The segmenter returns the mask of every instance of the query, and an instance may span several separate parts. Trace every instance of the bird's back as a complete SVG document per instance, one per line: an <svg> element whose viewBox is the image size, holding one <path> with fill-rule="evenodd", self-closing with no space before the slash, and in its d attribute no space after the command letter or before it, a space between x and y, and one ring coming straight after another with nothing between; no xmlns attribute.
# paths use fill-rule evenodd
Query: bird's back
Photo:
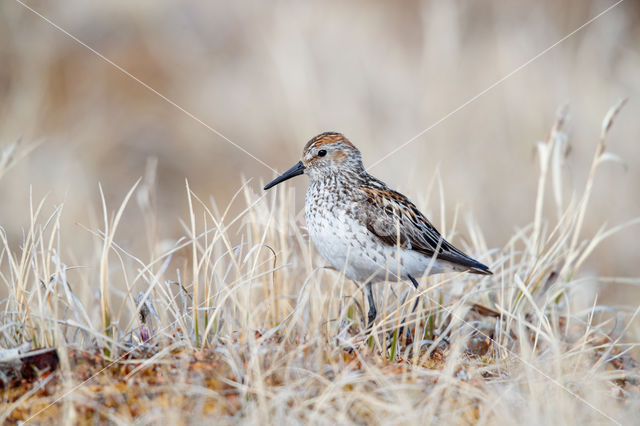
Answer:
<svg viewBox="0 0 640 426"><path fill-rule="evenodd" d="M487 266L473 259L444 239L438 231L407 197L400 193L391 189L383 182L370 175L369 174L359 189L366 194L363 204L370 209L369 217L371 218L367 226L368 230L374 234L385 244L392 246L399 246L407 250L417 252L428 258L435 256L437 260L444 262L443 266L450 266L453 270L465 271L482 274L492 274Z"/></svg>

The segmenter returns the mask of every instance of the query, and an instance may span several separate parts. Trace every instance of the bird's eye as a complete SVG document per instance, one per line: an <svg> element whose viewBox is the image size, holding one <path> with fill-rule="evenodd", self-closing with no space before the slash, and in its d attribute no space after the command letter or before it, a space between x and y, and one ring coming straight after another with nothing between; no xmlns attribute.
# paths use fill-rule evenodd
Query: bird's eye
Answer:
<svg viewBox="0 0 640 426"><path fill-rule="evenodd" d="M320 157L324 157L327 153L327 151L323 149L324 150L319 150L318 152L318 156Z"/></svg>

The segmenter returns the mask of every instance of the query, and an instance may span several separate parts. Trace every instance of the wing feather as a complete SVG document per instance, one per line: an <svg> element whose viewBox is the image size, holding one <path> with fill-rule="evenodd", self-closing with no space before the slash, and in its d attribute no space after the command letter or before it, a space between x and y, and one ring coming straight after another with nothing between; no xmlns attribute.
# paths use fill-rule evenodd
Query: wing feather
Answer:
<svg viewBox="0 0 640 426"><path fill-rule="evenodd" d="M490 274L489 268L481 263L474 260L445 240L437 230L407 197L402 194L382 186L380 182L376 182L375 188L373 185L359 187L365 195L363 203L366 209L367 221L367 229L377 236L383 243L393 246L398 245L403 248L416 251L430 257L435 255L439 259L468 268L472 272L484 274Z"/></svg>

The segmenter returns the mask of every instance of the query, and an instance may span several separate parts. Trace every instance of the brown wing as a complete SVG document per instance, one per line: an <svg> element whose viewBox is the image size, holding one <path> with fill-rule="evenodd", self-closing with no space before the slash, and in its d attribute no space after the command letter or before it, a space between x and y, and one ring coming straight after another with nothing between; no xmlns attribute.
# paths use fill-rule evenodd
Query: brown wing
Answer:
<svg viewBox="0 0 640 426"><path fill-rule="evenodd" d="M436 229L406 196L390 189L384 188L360 187L365 195L364 201L367 229L376 235L384 243L393 246L399 245L403 248L419 252L431 258L438 250L436 258L469 268L471 272L490 274L489 268L481 263L474 260L445 240Z"/></svg>

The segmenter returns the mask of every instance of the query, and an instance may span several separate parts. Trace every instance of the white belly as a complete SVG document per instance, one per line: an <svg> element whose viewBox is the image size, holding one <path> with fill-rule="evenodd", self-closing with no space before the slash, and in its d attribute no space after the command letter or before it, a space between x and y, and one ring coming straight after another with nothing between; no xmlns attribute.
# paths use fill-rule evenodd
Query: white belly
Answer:
<svg viewBox="0 0 640 426"><path fill-rule="evenodd" d="M416 278L422 276L429 265L431 259L417 252L389 246L384 244L363 225L352 218L344 210L334 207L332 211L324 210L320 208L306 209L306 219L310 238L323 258L339 271L343 272L347 278L360 283L369 282L408 280L408 273ZM443 272L448 269L441 261L435 261L430 271L431 274Z"/></svg>

